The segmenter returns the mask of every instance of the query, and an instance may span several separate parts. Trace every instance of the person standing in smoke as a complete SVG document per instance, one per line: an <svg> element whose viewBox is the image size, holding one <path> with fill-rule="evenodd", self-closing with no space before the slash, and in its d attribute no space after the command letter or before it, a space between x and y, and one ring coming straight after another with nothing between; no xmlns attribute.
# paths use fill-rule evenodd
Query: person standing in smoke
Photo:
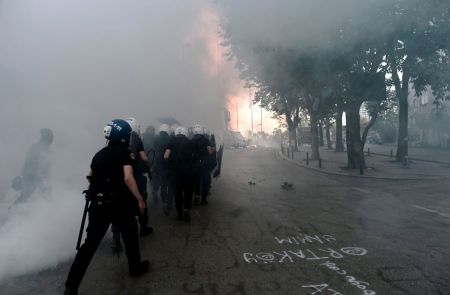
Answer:
<svg viewBox="0 0 450 295"><path fill-rule="evenodd" d="M153 193L153 184L152 180L153 176L153 170L155 159L155 139L156 141L155 127L151 126L148 126L145 131L142 135L142 140L144 147L145 152L148 158L151 165L150 170L148 174L150 190L152 193L154 203L156 204L158 203L158 199Z"/></svg>
<svg viewBox="0 0 450 295"><path fill-rule="evenodd" d="M208 186L207 192L208 197L210 194L212 183L212 176L213 170L217 167L217 163L216 144L215 136L214 134L210 134L209 131L206 131L205 134L208 138L210 142L211 147L208 159L208 163L207 188Z"/></svg>
<svg viewBox="0 0 450 295"><path fill-rule="evenodd" d="M21 176L16 177L13 181L13 188L20 191L20 195L13 204L25 202L29 199L35 190L38 189L44 192L49 190L45 183L49 176L50 168L50 146L53 141L53 133L51 129L47 128L40 129L40 139L38 143L32 145L27 154L21 172Z"/></svg>
<svg viewBox="0 0 450 295"><path fill-rule="evenodd" d="M148 154L153 151L154 151L155 147L154 145L156 136L155 129L155 127L153 126L148 126L145 131L142 135L142 139L145 151Z"/></svg>
<svg viewBox="0 0 450 295"><path fill-rule="evenodd" d="M132 129L130 141L130 149L136 156L135 164L133 169L134 177L135 178L140 192L143 197L144 201L147 202L148 195L147 192L147 178L144 174L150 172L150 165L149 160L145 151L143 143L140 137L140 127L137 120L132 117L130 117L124 120L128 122ZM138 218L140 226L140 236L146 236L152 233L152 227L148 226L148 211L146 208L144 212L138 215Z"/></svg>
<svg viewBox="0 0 450 295"><path fill-rule="evenodd" d="M195 124L192 129L194 135L192 141L195 147L195 164L196 170L194 189L195 196L195 200L196 204L201 195L201 200L200 204L204 205L208 204L207 198L209 190L210 182L210 157L213 153L213 149L209 140L204 133L203 127L199 124Z"/></svg>
<svg viewBox="0 0 450 295"><path fill-rule="evenodd" d="M175 129L175 137L171 139L164 154L164 158L168 163L171 174L172 182L175 188L176 204L178 214L177 216L177 220L183 220L190 223L190 211L192 200L193 183L194 175L193 171L194 161L194 146L191 140L187 139L188 132L187 127L180 126Z"/></svg>
<svg viewBox="0 0 450 295"><path fill-rule="evenodd" d="M89 211L89 221L87 229L87 237L84 243L79 249L71 267L65 285L65 295L78 294L78 289L81 283L82 279L97 248L111 224L115 225L122 233L127 255L130 276L138 276L147 272L150 264L147 260L142 261L140 256L139 241L135 216L136 202L141 214L145 211L146 205L134 179L133 168L135 156L128 148L131 131L129 124L125 120L116 119L107 124L104 129L105 137L108 141L107 146L96 153L91 162L91 170L88 178L90 182L87 198L90 202Z"/></svg>
<svg viewBox="0 0 450 295"><path fill-rule="evenodd" d="M160 195L163 202L163 209L165 215L169 215L171 209L173 205L174 191L173 187L169 184L169 172L166 164L164 158L164 154L170 139L169 131L170 127L166 124L162 124L159 128L159 134L155 140L155 160L152 171L153 175L152 182L152 194L154 199L158 199L158 191L160 191Z"/></svg>

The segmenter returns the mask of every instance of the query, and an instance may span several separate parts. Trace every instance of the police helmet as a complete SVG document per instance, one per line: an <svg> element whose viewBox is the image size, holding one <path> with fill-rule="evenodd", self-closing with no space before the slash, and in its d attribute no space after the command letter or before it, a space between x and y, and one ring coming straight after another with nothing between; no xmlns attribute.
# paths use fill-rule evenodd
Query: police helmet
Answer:
<svg viewBox="0 0 450 295"><path fill-rule="evenodd" d="M149 125L146 129L145 131L146 133L155 134L155 127L151 125Z"/></svg>
<svg viewBox="0 0 450 295"><path fill-rule="evenodd" d="M182 135L187 136L188 134L188 129L186 127L182 126L178 126L177 128L176 126L175 133L176 137L178 135Z"/></svg>
<svg viewBox="0 0 450 295"><path fill-rule="evenodd" d="M125 121L127 121L131 127L132 131L138 134L140 133L140 126L137 120L133 117L128 117L130 118L126 118Z"/></svg>
<svg viewBox="0 0 450 295"><path fill-rule="evenodd" d="M169 129L169 133L170 135L174 135L175 133L176 128L180 126L181 125L175 124L174 125L170 125Z"/></svg>
<svg viewBox="0 0 450 295"><path fill-rule="evenodd" d="M192 128L193 134L195 135L199 134L203 134L203 127L199 124L194 124Z"/></svg>
<svg viewBox="0 0 450 295"><path fill-rule="evenodd" d="M105 126L104 131L105 138L111 143L118 143L126 145L128 145L130 140L130 134L132 130L132 129L130 125L127 121L120 119L114 119Z"/></svg>
<svg viewBox="0 0 450 295"><path fill-rule="evenodd" d="M170 129L169 125L165 124L162 124L159 128L159 132L164 132L168 134L169 134L169 129Z"/></svg>

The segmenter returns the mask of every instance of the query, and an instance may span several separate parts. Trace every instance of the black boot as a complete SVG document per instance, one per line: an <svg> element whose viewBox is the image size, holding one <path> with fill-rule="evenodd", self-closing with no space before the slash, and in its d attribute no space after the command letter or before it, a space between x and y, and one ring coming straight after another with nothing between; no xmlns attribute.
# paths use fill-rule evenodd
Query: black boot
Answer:
<svg viewBox="0 0 450 295"><path fill-rule="evenodd" d="M129 268L129 276L139 276L143 274L148 272L149 268L149 261L145 260L143 261L142 261L137 265Z"/></svg>

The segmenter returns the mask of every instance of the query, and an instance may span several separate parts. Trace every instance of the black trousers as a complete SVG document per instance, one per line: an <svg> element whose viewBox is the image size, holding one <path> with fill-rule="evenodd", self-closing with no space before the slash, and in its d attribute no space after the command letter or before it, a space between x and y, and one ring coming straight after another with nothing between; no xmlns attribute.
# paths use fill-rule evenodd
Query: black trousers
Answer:
<svg viewBox="0 0 450 295"><path fill-rule="evenodd" d="M196 175L194 181L195 181L194 185L194 189L195 195L197 195L201 196L202 201L205 201L208 195L211 183L211 178L210 171L206 168L201 168Z"/></svg>
<svg viewBox="0 0 450 295"><path fill-rule="evenodd" d="M174 174L174 181L176 200L176 206L179 213L183 211L183 209L189 210L192 205L192 198L194 177L192 175Z"/></svg>
<svg viewBox="0 0 450 295"><path fill-rule="evenodd" d="M135 268L141 261L137 231L137 222L131 210L127 210L124 206L109 204L98 205L97 203L91 203L89 210L89 223L87 229L87 236L85 241L78 251L70 270L66 282L66 286L74 289L78 289L90 262L97 248L111 224L117 227L121 232L125 246L126 254L128 259L129 269Z"/></svg>
<svg viewBox="0 0 450 295"><path fill-rule="evenodd" d="M141 176L136 177L136 181L139 191L141 194L143 198L145 203L147 203L148 196L147 189L147 178L143 175L139 175ZM141 229L147 227L149 218L148 215L148 205L147 207L144 211L144 213L138 215L138 219Z"/></svg>
<svg viewBox="0 0 450 295"><path fill-rule="evenodd" d="M152 193L154 197L158 197L158 191L160 191L160 196L162 200L165 205L171 207L173 203L174 196L174 192L173 187L170 183L170 177L168 172L164 170L160 170L156 171L152 180Z"/></svg>

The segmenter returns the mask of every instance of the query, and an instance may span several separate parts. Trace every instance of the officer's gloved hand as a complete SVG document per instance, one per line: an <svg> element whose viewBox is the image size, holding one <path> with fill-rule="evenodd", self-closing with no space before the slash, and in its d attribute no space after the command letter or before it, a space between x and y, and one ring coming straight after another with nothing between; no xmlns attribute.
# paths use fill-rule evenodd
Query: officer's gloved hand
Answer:
<svg viewBox="0 0 450 295"><path fill-rule="evenodd" d="M88 190L84 190L83 193L84 196L86 201L91 201L93 200L93 196L89 189Z"/></svg>

